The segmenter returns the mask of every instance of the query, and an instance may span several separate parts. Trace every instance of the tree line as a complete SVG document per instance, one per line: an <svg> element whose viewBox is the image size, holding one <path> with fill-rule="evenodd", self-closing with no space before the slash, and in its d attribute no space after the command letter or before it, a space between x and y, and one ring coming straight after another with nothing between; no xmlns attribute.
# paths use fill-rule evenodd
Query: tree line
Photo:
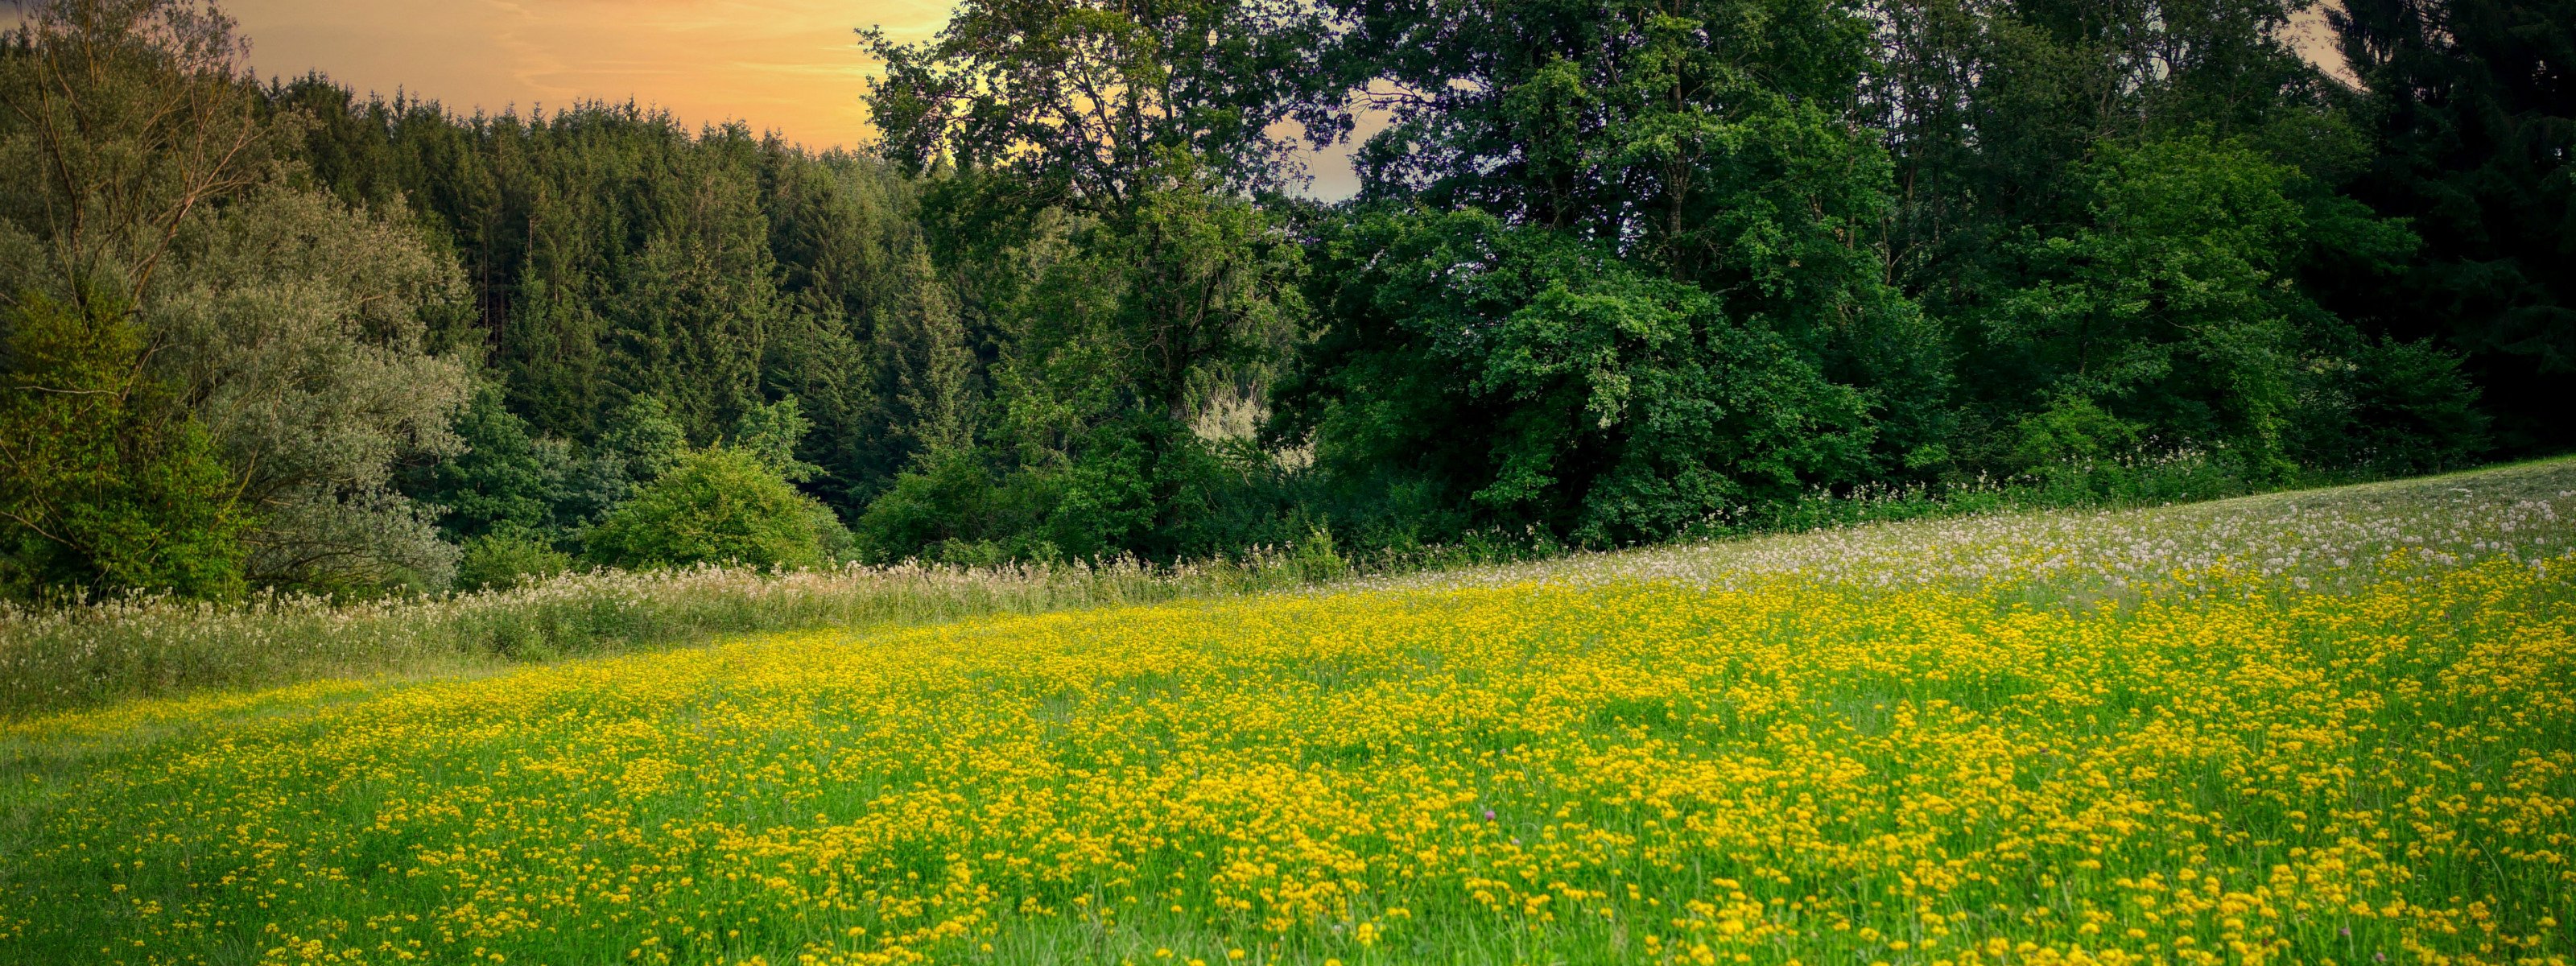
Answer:
<svg viewBox="0 0 2576 966"><path fill-rule="evenodd" d="M2325 11L2341 76L2296 50L2294 0L964 0L932 40L858 39L885 67L866 93L878 134L862 151L810 151L735 124L695 130L633 103L461 116L431 101L360 96L322 76L256 81L227 18L195 0L44 0L0 48L0 587L16 598L154 590L223 598L265 588L358 594L493 585L579 565L1201 558L1314 540L1393 550L1492 535L1594 547L1656 540L1817 493L2009 479L2089 486L2176 452L2245 486L2406 473L2563 449L2576 440L2558 385L2576 365L2576 6L2565 0L2351 0ZM1307 151L1357 141L1358 195L1327 204L1300 193Z"/></svg>

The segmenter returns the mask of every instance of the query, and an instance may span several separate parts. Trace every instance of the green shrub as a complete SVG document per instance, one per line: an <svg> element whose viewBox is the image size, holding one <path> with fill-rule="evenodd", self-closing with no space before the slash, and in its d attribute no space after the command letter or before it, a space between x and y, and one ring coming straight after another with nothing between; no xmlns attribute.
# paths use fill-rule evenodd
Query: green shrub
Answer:
<svg viewBox="0 0 2576 966"><path fill-rule="evenodd" d="M240 480L222 460L217 443L164 384L144 374L147 334L131 320L123 302L101 296L82 306L29 292L0 315L0 592L0 596L169 591L193 597L234 598L243 591L244 534L255 522L240 498Z"/></svg>
<svg viewBox="0 0 2576 966"><path fill-rule="evenodd" d="M533 436L527 422L507 409L503 388L495 383L480 384L452 427L467 449L417 473L410 491L422 501L440 509L440 529L450 541L466 541L487 534L509 531L527 532L548 529L556 525L556 505L564 500L568 477L573 471L572 454L565 442Z"/></svg>
<svg viewBox="0 0 2576 966"><path fill-rule="evenodd" d="M888 490L871 502L857 520L858 544L873 561L886 562L907 559L941 559L938 549L947 544L970 544L1008 526L994 521L998 496L990 476L971 451L956 449L925 454L915 467L899 475ZM998 548L993 549L995 557L1007 556Z"/></svg>
<svg viewBox="0 0 2576 966"><path fill-rule="evenodd" d="M1329 529L1320 525L1310 526L1306 538L1294 542L1289 558L1289 564L1301 580L1318 583L1336 580L1348 575L1352 568L1348 560L1338 552L1333 535Z"/></svg>
<svg viewBox="0 0 2576 966"><path fill-rule="evenodd" d="M504 530L473 538L464 543L455 585L461 590L505 589L535 580L541 580L569 571L573 565L573 559L541 539L526 532Z"/></svg>
<svg viewBox="0 0 2576 966"><path fill-rule="evenodd" d="M2049 408L2023 418L2018 425L2019 440L2013 454L2017 469L2044 477L2068 465L2114 458L2136 451L2142 443L2138 427L2110 415L2088 398L2071 395L2059 398Z"/></svg>
<svg viewBox="0 0 2576 966"><path fill-rule="evenodd" d="M758 566L812 567L824 562L823 535L817 516L827 513L754 455L737 449L713 448L686 453L676 465L616 508L585 537L589 558L601 564L630 568L653 568L724 562Z"/></svg>
<svg viewBox="0 0 2576 966"><path fill-rule="evenodd" d="M808 514L816 530L820 551L825 562L832 564L859 562L863 555L856 536L833 509L817 500L808 499L807 504Z"/></svg>
<svg viewBox="0 0 2576 966"><path fill-rule="evenodd" d="M2403 475L2469 465L2488 446L2488 418L2479 408L2479 390L2460 369L2460 359L2430 343L2355 338L2336 355L2316 360L2306 378L2306 398L2293 431L2303 461L2314 468L2374 475Z"/></svg>

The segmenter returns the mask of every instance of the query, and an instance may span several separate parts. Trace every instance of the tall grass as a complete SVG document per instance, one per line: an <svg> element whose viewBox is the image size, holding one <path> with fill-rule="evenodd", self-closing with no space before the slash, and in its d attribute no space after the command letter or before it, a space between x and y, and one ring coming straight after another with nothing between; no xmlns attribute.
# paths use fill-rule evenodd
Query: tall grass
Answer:
<svg viewBox="0 0 2576 966"><path fill-rule="evenodd" d="M1270 553L1232 562L1162 567L1131 561L975 568L912 564L782 572L712 566L655 572L587 571L509 589L348 603L310 595L268 594L230 605L155 596L46 608L0 605L0 717L18 717L127 699L312 679L433 673L502 663L670 646L728 635L787 629L933 623L980 615L1041 612L1241 593L1299 584L1309 573L1293 553Z"/></svg>
<svg viewBox="0 0 2576 966"><path fill-rule="evenodd" d="M353 601L298 594L266 594L229 605L152 596L58 606L0 605L0 720L127 700L336 677L370 678L444 673L521 662L691 644L729 635L807 628L925 624L993 614L1024 614L1278 590L1347 577L1400 575L1553 559L1573 550L1541 532L1478 531L1446 544L1337 550L1332 532L1320 528L1288 547L1253 547L1230 558L1167 566L1132 560L976 567L912 564L785 572L711 566L659 572L582 571L504 590ZM2004 481L1980 479L1949 485L1817 490L1793 502L1712 515L1676 536L1682 542L2069 506L2120 506L2214 499L2255 489L2197 451L2173 451Z"/></svg>

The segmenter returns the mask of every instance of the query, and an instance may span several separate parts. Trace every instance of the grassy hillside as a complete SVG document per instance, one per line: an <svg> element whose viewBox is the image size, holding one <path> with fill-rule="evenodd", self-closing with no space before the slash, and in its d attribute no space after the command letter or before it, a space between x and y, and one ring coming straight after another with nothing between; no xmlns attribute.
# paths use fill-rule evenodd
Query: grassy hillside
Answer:
<svg viewBox="0 0 2576 966"><path fill-rule="evenodd" d="M1132 562L971 568L931 565L851 566L780 572L757 567L706 566L637 572L604 569L569 573L515 587L466 593L344 601L304 594L262 595L237 605L147 595L76 607L19 607L0 602L0 721L136 699L287 685L334 678L389 679L496 672L517 664L697 644L728 635L829 626L851 628L928 624L991 614L1022 614L1244 593L1305 583L1295 558L1267 553L1237 563L1149 567Z"/></svg>
<svg viewBox="0 0 2576 966"><path fill-rule="evenodd" d="M971 620L945 626L750 638L715 647L401 684L338 682L122 706L6 725L0 749L0 962L666 962L1601 963L2566 962L2576 946L2576 461L2424 480L2146 511L2002 516L1864 528L1392 579L1313 592Z"/></svg>

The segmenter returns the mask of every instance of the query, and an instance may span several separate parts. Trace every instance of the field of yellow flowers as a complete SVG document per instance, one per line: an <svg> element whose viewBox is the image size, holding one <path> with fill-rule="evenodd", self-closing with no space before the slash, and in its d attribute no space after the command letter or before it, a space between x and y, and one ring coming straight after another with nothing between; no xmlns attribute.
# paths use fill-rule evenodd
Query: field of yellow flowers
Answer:
<svg viewBox="0 0 2576 966"><path fill-rule="evenodd" d="M131 704L0 729L0 963L47 963L1276 963L2568 963L2576 943L2576 462L2436 480L2149 511L2002 517L1841 531L1261 596L873 632L770 636L688 651L558 664L467 680L311 684L279 691Z"/></svg>

